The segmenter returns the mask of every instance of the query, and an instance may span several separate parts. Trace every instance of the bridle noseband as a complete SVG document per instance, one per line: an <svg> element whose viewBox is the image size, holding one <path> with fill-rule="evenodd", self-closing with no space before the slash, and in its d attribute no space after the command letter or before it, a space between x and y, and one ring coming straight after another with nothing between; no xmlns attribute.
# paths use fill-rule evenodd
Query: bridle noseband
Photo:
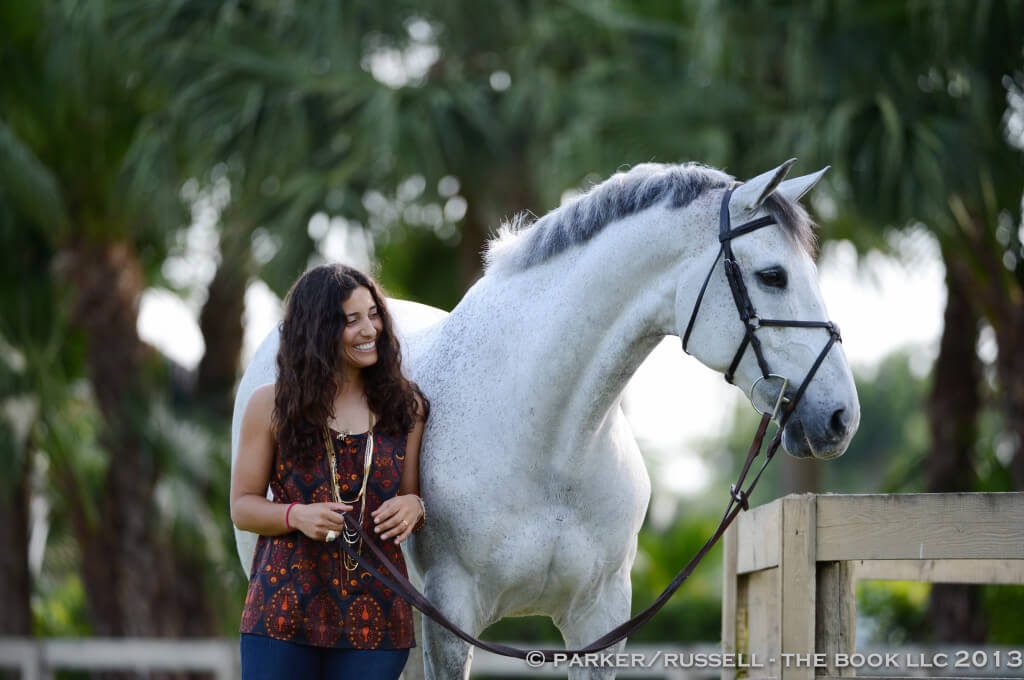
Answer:
<svg viewBox="0 0 1024 680"><path fill-rule="evenodd" d="M701 287L682 340L683 350L688 353L688 344L705 292L719 260L723 261L724 269L736 308L744 325L744 336L725 374L726 381L732 384L736 370L748 346L752 347L763 378L782 377L772 373L756 331L765 326L779 327L821 328L830 332L828 340L793 396L785 399L786 405L782 410L779 425L783 425L793 411L829 351L836 342L841 342L841 336L837 325L831 321L814 321L763 319L759 317L751 300L738 263L733 254L732 239L777 223L774 217L767 215L732 228L729 207L730 199L738 183L734 183L724 193L720 210L719 251ZM779 396L785 398L785 393Z"/></svg>

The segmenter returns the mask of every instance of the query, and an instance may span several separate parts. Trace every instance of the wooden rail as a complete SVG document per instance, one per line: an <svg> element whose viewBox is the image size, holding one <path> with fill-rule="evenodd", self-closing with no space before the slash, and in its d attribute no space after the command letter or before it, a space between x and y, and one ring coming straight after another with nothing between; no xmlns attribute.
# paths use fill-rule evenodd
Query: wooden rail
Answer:
<svg viewBox="0 0 1024 680"><path fill-rule="evenodd" d="M0 638L0 677L4 677L4 669L17 669L20 680L48 680L55 677L57 671L76 670L96 671L103 670L134 671L139 678L152 671L192 671L209 672L218 680L236 680L240 678L239 641L235 639L178 640L129 638L119 639L84 638L75 640L57 639ZM672 680L712 680L719 674L716 668L696 664L691 660L696 656L713 657L720 652L714 643L703 643L681 646L676 643L628 645L620 656L627 661L617 663L617 676ZM547 664L540 668L531 668L523 660L499 656L477 649L472 666L472 677L566 678L571 668L567 661L558 666ZM511 642L515 646L530 648L529 643ZM412 675L407 668L405 677Z"/></svg>
<svg viewBox="0 0 1024 680"><path fill-rule="evenodd" d="M965 493L961 494L790 495L742 514L724 537L722 652L756 655L756 662L743 667L723 669L722 680L773 678L780 680L818 680L856 675L854 667L837 665L838 655L855 653L856 579L914 580L937 582L1024 584L1024 493ZM796 663L794 655L822 654L823 666Z"/></svg>
<svg viewBox="0 0 1024 680"><path fill-rule="evenodd" d="M184 671L209 672L218 680L236 680L240 675L238 640L202 639L91 638L69 639L0 638L0 668L17 668L22 680L46 680L54 677L55 670L68 669L95 671L112 670L127 670L136 672L161 671Z"/></svg>

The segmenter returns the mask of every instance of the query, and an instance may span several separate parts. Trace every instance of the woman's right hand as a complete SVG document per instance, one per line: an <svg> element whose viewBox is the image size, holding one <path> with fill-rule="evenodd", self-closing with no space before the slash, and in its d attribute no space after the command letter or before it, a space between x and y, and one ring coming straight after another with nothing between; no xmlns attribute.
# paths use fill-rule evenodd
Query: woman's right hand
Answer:
<svg viewBox="0 0 1024 680"><path fill-rule="evenodd" d="M328 502L326 503L300 504L294 506L289 515L289 524L312 540L324 542L329 531L333 531L340 535L345 525L342 513L352 511L352 506L344 503Z"/></svg>

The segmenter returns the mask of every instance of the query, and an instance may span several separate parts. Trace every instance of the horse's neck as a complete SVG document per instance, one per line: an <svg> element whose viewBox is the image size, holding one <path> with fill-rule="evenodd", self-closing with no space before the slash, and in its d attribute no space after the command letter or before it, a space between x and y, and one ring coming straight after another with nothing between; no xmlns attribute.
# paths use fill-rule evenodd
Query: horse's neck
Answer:
<svg viewBox="0 0 1024 680"><path fill-rule="evenodd" d="M517 367L519 382L530 390L531 407L538 413L559 414L546 420L551 429L545 435L570 448L586 447L586 440L613 424L607 416L617 407L623 389L635 370L665 335L675 331L674 304L678 274L697 250L680 224L678 210L672 221L666 211L656 208L605 228L585 245L572 248L549 261L507 277L506 286L518 302L523 331L518 341L525 344L523 355L531 360Z"/></svg>

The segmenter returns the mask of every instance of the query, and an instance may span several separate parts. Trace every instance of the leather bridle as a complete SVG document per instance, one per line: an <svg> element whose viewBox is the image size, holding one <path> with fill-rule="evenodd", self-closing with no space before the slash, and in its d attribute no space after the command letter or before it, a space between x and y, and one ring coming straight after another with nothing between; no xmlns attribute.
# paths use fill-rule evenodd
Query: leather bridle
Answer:
<svg viewBox="0 0 1024 680"><path fill-rule="evenodd" d="M772 373L756 331L763 327L823 328L829 332L828 340L793 396L780 394L780 402L787 402L781 412L780 429L793 411L831 348L841 337L838 326L833 321L816 321L763 319L759 317L751 300L738 263L733 253L732 240L738 237L777 223L773 216L767 215L732 228L729 207L731 196L738 184L734 183L724 193L720 210L719 251L703 282L682 339L683 350L688 353L688 343L708 285L718 263L721 259L737 311L744 326L744 335L724 376L727 382L732 384L735 372L748 346L753 349L761 374L761 379L767 380L773 377L783 377ZM783 378L784 385L788 384L788 379ZM757 381L751 387L752 393Z"/></svg>
<svg viewBox="0 0 1024 680"><path fill-rule="evenodd" d="M773 413L763 413L756 433L736 482L730 486L730 500L716 530L692 559L675 577L654 602L645 609L588 645L577 650L545 649L524 650L498 643L479 640L453 623L418 591L365 532L359 521L349 514L343 515L347 525L359 534L388 573L387 577L369 564L363 556L343 542L339 545L349 556L387 587L465 642L500 655L526 659L529 653L532 664L542 660L549 662L569 656L595 653L621 641L633 633L657 613L691 574L741 511L749 509L748 499L781 443L783 428L830 349L841 338L837 326L829 321L766 320L758 318L732 252L731 239L775 223L774 217L767 216L745 223L734 229L730 226L729 201L736 184L725 192L722 202L720 222L720 250L701 288L683 339L683 346L685 350L706 289L719 259L723 261L735 304L746 329L744 337L726 374L726 379L731 383L736 369L748 345L753 348L764 379L773 377L755 332L763 326L821 328L829 330L829 339L797 390L779 414L779 408L785 395L781 394ZM779 429L770 443L761 467L745 489L743 484L755 458L759 455L769 422L778 415Z"/></svg>

